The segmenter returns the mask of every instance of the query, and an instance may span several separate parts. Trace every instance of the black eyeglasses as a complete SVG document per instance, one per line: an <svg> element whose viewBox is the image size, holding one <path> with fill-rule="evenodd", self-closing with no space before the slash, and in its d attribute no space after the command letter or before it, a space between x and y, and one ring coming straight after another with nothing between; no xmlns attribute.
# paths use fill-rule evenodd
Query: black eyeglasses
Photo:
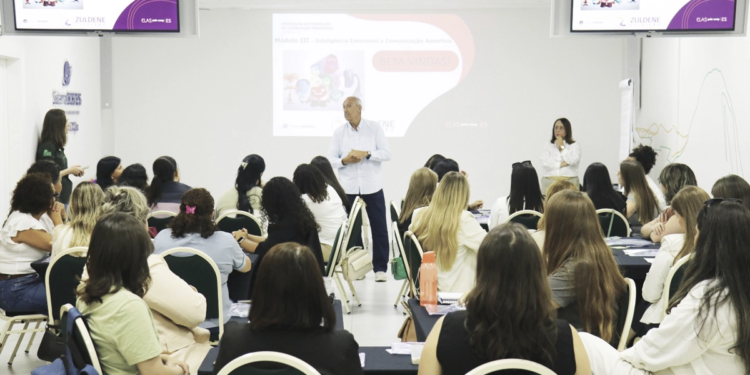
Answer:
<svg viewBox="0 0 750 375"><path fill-rule="evenodd" d="M527 161L513 163L512 166L513 169L523 166L532 166L531 161L527 160Z"/></svg>

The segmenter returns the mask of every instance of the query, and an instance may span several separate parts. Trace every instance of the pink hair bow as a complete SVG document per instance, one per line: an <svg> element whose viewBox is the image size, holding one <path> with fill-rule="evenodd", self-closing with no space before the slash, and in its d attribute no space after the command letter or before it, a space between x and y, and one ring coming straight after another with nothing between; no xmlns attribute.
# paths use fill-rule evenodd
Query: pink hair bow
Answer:
<svg viewBox="0 0 750 375"><path fill-rule="evenodd" d="M196 206L190 206L186 205L186 214L195 214L196 208Z"/></svg>

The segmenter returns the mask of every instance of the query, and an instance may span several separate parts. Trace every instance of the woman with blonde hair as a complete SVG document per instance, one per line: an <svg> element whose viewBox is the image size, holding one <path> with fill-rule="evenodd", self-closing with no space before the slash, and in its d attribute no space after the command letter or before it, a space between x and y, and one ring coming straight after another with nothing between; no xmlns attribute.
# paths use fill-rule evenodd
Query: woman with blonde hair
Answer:
<svg viewBox="0 0 750 375"><path fill-rule="evenodd" d="M417 209L428 206L430 203L437 186L438 180L437 174L428 168L424 167L418 169L412 174L407 192L403 204L398 225L399 232L401 236L407 231L412 222L413 214Z"/></svg>
<svg viewBox="0 0 750 375"><path fill-rule="evenodd" d="M480 244L487 234L481 227L472 214L466 210L469 201L470 191L468 180L459 172L449 172L443 178L435 193L429 206L414 213L414 220L410 228L418 238L424 250L435 252L438 271L438 290L448 292L467 292L474 287L476 271L477 252Z"/></svg>
<svg viewBox="0 0 750 375"><path fill-rule="evenodd" d="M211 347L208 342L210 333L198 325L204 322L207 306L205 297L172 272L160 255L150 254L147 259L150 281L148 289L143 298L151 311L163 354L174 360L188 362L191 374L195 374ZM102 215L120 212L135 217L143 226L143 230L147 232L147 219L150 209L145 196L137 189L132 187L112 186L107 189L102 210ZM83 278L87 277L85 271Z"/></svg>
<svg viewBox="0 0 750 375"><path fill-rule="evenodd" d="M618 174L619 183L624 187L624 193L627 199L626 206L626 216L631 227L640 227L650 222L659 216L660 210L659 204L655 194L650 188L646 179L645 171L642 165L636 161L626 160L620 164L620 170Z"/></svg>
<svg viewBox="0 0 750 375"><path fill-rule="evenodd" d="M671 206L674 211L674 215L683 233L671 234L666 236L662 239L661 246L651 266L644 282L642 292L644 300L651 303L642 315L640 322L651 326L643 326L636 324L636 334L645 334L648 329L653 328L661 323L663 306L662 299L662 294L667 275L675 262L686 256L692 254L695 247L695 239L697 232L697 219L705 201L709 200L710 196L703 190L696 186L687 186L680 190L671 200Z"/></svg>
<svg viewBox="0 0 750 375"><path fill-rule="evenodd" d="M71 219L67 224L56 227L53 235L51 256L53 257L67 249L73 247L88 247L93 229L101 214L101 209L104 198L104 194L97 184L90 182L82 182L73 189L69 206L69 211Z"/></svg>
<svg viewBox="0 0 750 375"><path fill-rule="evenodd" d="M614 329L617 315L617 299L625 290L626 286L611 251L604 240L594 205L585 193L575 191L565 190L554 195L548 202L546 214L544 254L547 258L547 273L552 291L552 302L554 307L558 309L558 317L567 321L579 330L594 334L609 342L615 342L620 339Z"/></svg>
<svg viewBox="0 0 750 375"><path fill-rule="evenodd" d="M567 180L557 180L550 185L547 192L546 200L548 201L553 196L561 191L566 190L579 191L578 186L571 182ZM537 230L532 233L532 237L537 244L540 250L543 249L545 234L545 230L544 230L546 223L545 216L542 216L539 221L537 225ZM545 205L546 208L546 201Z"/></svg>

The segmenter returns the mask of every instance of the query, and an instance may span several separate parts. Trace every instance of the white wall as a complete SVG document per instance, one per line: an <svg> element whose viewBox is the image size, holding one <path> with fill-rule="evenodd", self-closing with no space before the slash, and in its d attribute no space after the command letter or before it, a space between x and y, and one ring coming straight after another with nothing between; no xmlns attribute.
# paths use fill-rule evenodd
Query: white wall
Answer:
<svg viewBox="0 0 750 375"><path fill-rule="evenodd" d="M4 55L2 51L13 51L12 58L6 61L9 72L12 65L14 74L20 74L24 77L8 77L7 91L12 95L8 97L9 119L7 125L10 163L6 179L11 193L16 183L34 161L39 136L46 111L54 107L81 111L77 118L81 129L76 133L70 133L66 153L70 164L90 165L92 167L83 179L91 179L97 162L101 156L100 135L99 125L101 120L99 74L99 41L92 37L20 37L3 36L0 40L0 58ZM53 106L52 94L54 90L65 92L82 92L82 103L81 107L65 106ZM67 87L62 87L63 65L66 60L72 65L71 84ZM0 217L7 215L6 203L10 199L7 195L0 198L4 204L0 208ZM73 178L74 183L81 179Z"/></svg>
<svg viewBox="0 0 750 375"><path fill-rule="evenodd" d="M390 138L393 160L384 166L386 200L404 197L410 174L436 152L454 158L470 175L473 199L483 199L489 204L508 191L511 163L530 159L537 165L542 144L549 138L554 118L566 116L573 122L575 138L583 145L582 175L588 163L600 161L615 169L617 165L619 102L618 82L622 77L623 39L550 39L548 33L549 11L545 9L504 9L500 10L457 12L471 28L477 50L473 69L461 84L432 103L417 117L404 138ZM171 155L177 159L185 183L208 188L215 196L232 187L237 166L244 156L253 153L263 155L267 165L266 178L278 175L290 177L296 166L326 152L330 138L272 137L271 114L271 11L201 11L201 37L197 39L114 38L113 43L113 104L115 127L115 152L126 164L140 162L149 169L154 159L162 155ZM464 121L487 121L487 128L458 129L446 128L445 121Z"/></svg>
<svg viewBox="0 0 750 375"><path fill-rule="evenodd" d="M651 144L659 153L658 162L651 175L657 177L663 166L671 162L687 163L694 171L700 186L709 192L715 181L726 174L732 173L748 177L750 170L750 153L745 146L750 138L750 110L746 105L750 100L750 73L746 70L750 63L750 41L747 37L737 38L693 38L645 40L643 52L643 103L638 118L636 143Z"/></svg>

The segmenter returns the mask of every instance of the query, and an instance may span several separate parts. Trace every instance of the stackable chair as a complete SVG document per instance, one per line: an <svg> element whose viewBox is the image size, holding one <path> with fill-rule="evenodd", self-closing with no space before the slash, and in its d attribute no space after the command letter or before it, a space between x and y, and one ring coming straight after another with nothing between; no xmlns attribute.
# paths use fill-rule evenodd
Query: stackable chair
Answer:
<svg viewBox="0 0 750 375"><path fill-rule="evenodd" d="M59 322L61 307L67 304L74 305L77 298L75 291L79 284L86 263L88 247L73 247L65 250L51 259L45 277L46 293L48 309L49 326L57 326Z"/></svg>
<svg viewBox="0 0 750 375"><path fill-rule="evenodd" d="M598 216L601 227L605 237L630 237L631 230L628 221L622 213L612 209L601 209L596 211Z"/></svg>
<svg viewBox="0 0 750 375"><path fill-rule="evenodd" d="M411 270L409 264L408 258L405 251L401 236L399 232L398 226L396 220L392 224L393 233L395 245L394 247L399 250L399 255L403 260L404 266L406 270L407 274L407 279L405 279L395 302L394 303L394 307L397 307L399 300L406 296L406 294L410 289L412 295L416 295L416 291L414 289L411 285Z"/></svg>
<svg viewBox="0 0 750 375"><path fill-rule="evenodd" d="M348 221L340 227L335 238L325 271L326 276L333 278L344 301L344 307L348 315L351 312L348 306L349 299L343 285L341 276L344 272L343 267L351 250L357 247L357 239L362 237L364 217L367 217L364 211L365 203L358 197L352 206ZM356 301L358 306L361 306L361 302L351 280L347 280L350 290ZM368 239L363 240L367 243Z"/></svg>
<svg viewBox="0 0 750 375"><path fill-rule="evenodd" d="M5 348L8 337L12 334L19 334L20 336L8 362L8 366L12 366L15 357L23 339L26 333L33 333L26 348L26 353L29 353L30 347L36 333L45 331L45 327L40 325L46 321L47 316L43 314L20 313L11 313L0 309L0 319L4 322L0 336L0 355ZM24 324L23 328L19 330L12 330L16 323ZM35 328L28 328L31 323L36 323Z"/></svg>
<svg viewBox="0 0 750 375"><path fill-rule="evenodd" d="M85 369L89 366L94 368L100 375L104 374L91 336L85 323L85 319L77 309L70 304L64 304L59 311L60 321L66 344L66 357L64 361L69 373L82 373L77 370L83 370L84 373L91 373ZM71 317L74 319L72 325L67 324ZM68 335L72 335L72 340L68 340Z"/></svg>
<svg viewBox="0 0 750 375"><path fill-rule="evenodd" d="M221 274L218 267L212 259L202 251L193 248L183 247L178 247L167 250L161 254L171 271L197 290L197 291L205 296L207 304L206 315L206 319L218 319L218 336L211 334L211 339L212 343L217 344L223 334L224 325L222 287ZM187 253L193 255L185 256L177 256L178 253Z"/></svg>
<svg viewBox="0 0 750 375"><path fill-rule="evenodd" d="M321 375L317 370L307 363L300 359L287 354L277 352L263 351L243 355L231 361L218 372L218 375ZM284 366L283 369L259 369L250 365L257 362L276 363Z"/></svg>
<svg viewBox="0 0 750 375"><path fill-rule="evenodd" d="M394 201L390 201L390 211L391 221L399 222L400 220L400 216L401 208L397 206L395 202Z"/></svg>
<svg viewBox="0 0 750 375"><path fill-rule="evenodd" d="M412 297L417 299L419 288L419 270L421 266L423 255L423 250L416 236L412 232L408 231L404 233L404 240L403 245L405 256L405 265L407 265L407 272L409 275L409 281L411 285Z"/></svg>
<svg viewBox="0 0 750 375"><path fill-rule="evenodd" d="M215 220L218 229L224 232L231 233L245 228L250 235L262 236L262 227L260 221L253 215L247 212L238 210L230 210L223 213Z"/></svg>
<svg viewBox="0 0 750 375"><path fill-rule="evenodd" d="M636 302L637 291L635 282L629 278L625 278L627 285L626 291L619 297L618 305L619 309L618 308L617 326L620 335L618 344L616 348L620 351L625 350L633 319Z"/></svg>
<svg viewBox="0 0 750 375"><path fill-rule="evenodd" d="M542 215L541 213L536 211L530 210L522 210L516 212L512 214L506 219L506 223L511 222L518 223L524 225L527 229L532 230L537 230L538 221L541 219Z"/></svg>
<svg viewBox="0 0 750 375"><path fill-rule="evenodd" d="M677 261L670 269L665 280L664 289L662 293L662 315L664 319L667 314L668 305L671 298L678 290L684 275L688 263L692 257L692 254L684 257Z"/></svg>
<svg viewBox="0 0 750 375"><path fill-rule="evenodd" d="M465 375L484 375L493 373L497 371L508 370L525 370L535 374L544 375L557 375L553 371L546 367L537 363L521 359L504 359L490 362L480 366L470 371Z"/></svg>
<svg viewBox="0 0 750 375"><path fill-rule="evenodd" d="M149 227L153 227L156 229L157 233L167 228L173 219L177 214L173 212L169 211L154 211L149 214L147 220Z"/></svg>

